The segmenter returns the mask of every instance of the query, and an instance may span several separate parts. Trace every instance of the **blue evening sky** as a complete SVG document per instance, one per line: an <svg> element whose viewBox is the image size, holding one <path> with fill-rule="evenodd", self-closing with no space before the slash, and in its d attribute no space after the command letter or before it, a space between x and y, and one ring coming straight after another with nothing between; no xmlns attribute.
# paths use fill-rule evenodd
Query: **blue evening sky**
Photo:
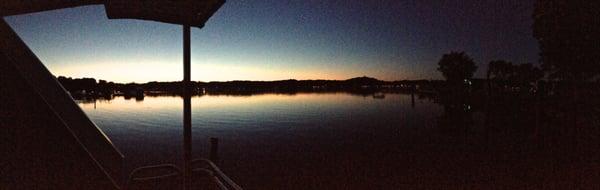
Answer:
<svg viewBox="0 0 600 190"><path fill-rule="evenodd" d="M291 0L228 0L202 29L192 29L192 79L205 81L305 79L345 79L364 75L386 80L421 79L440 79L441 75L436 70L437 62L443 54L452 51L465 51L472 56L480 67L476 75L481 78L489 61L496 59L504 59L518 63L539 61L537 44L531 33L533 1L508 0L504 1L488 0ZM182 79L182 28L177 25L137 20L108 20L102 6L86 6L10 17L5 18L34 52L55 75L78 77L90 77L118 82L174 81Z"/></svg>

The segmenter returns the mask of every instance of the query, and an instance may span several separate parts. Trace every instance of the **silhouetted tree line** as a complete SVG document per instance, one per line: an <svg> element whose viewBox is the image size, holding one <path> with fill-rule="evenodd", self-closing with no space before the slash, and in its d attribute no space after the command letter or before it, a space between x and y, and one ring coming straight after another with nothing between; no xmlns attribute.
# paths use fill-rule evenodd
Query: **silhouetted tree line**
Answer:
<svg viewBox="0 0 600 190"><path fill-rule="evenodd" d="M468 127L472 121L472 112L481 111L492 118L508 121L522 116L525 126L533 126L534 128L518 130L531 130L538 134L542 130L550 131L555 129L539 129L539 125L558 126L577 126L571 134L581 134L582 126L593 126L585 130L594 129L600 121L600 72L600 10L600 1L576 0L537 0L533 14L534 22L532 28L534 37L538 40L540 49L540 60L539 67L532 63L514 64L509 61L501 60L494 60L489 62L484 85L472 77L477 68L475 62L465 52L452 52L443 55L438 64L438 69L446 79L443 87L439 88L433 100L445 106L445 114L438 120L448 126Z"/></svg>
<svg viewBox="0 0 600 190"><path fill-rule="evenodd" d="M131 83L124 84L120 83L108 82L105 80L97 80L93 78L74 78L68 77L60 76L56 78L61 84L73 97L77 99L84 98L97 98L101 97L109 99L114 95L121 95L135 97L143 96L143 84Z"/></svg>
<svg viewBox="0 0 600 190"><path fill-rule="evenodd" d="M67 91L69 91L74 98L78 98L90 96L98 96L113 95L111 89L113 89L114 83L111 82L109 83L101 79L98 83L95 78L76 78L74 79L70 77L59 76L57 79Z"/></svg>
<svg viewBox="0 0 600 190"><path fill-rule="evenodd" d="M471 57L464 52L451 52L447 54L444 54L438 63L438 71L440 71L446 80L446 84L444 88L438 88L439 93L444 93L469 92L475 90L482 90L486 87L489 92L494 91L515 91L530 92L537 88L537 83L544 75L541 69L530 63L518 64L514 64L510 62L502 60L497 60L489 62L486 78L487 86L482 85L482 79L473 79L473 76L478 67Z"/></svg>
<svg viewBox="0 0 600 190"><path fill-rule="evenodd" d="M502 60L496 60L490 62L488 66L487 75L487 79L491 84L492 80L496 87L488 86L491 90L495 89L499 89L506 90L506 87L515 88L515 87L519 90L524 90L528 91L532 90L537 87L536 84L544 75L541 69L535 66L531 63L518 64L516 65L511 62L506 61Z"/></svg>
<svg viewBox="0 0 600 190"><path fill-rule="evenodd" d="M250 95L264 93L272 93L293 94L303 92L345 92L353 94L366 96L381 92L391 92L395 93L406 92L412 92L433 93L438 88L444 84L443 81L435 80L431 81L427 80L422 80L384 81L369 77L364 76L343 80L291 80L269 81L239 81L217 82L206 82L192 81L191 83L194 94L205 94ZM74 98L97 97L101 97L110 98L114 95L122 95L126 97L138 97L146 95L178 95L182 94L182 83L178 81L176 82L159 82L155 81L146 83L129 83L125 84L110 82L88 78L74 79L69 77L59 76L58 80L71 94Z"/></svg>
<svg viewBox="0 0 600 190"><path fill-rule="evenodd" d="M346 80L294 80L268 81L241 81L219 82L211 82L198 86L214 94L225 93L248 93L271 92L293 93L300 92L316 92L339 91L355 92L359 94L364 93L366 94L375 92L384 88L392 88L392 86L387 86L391 83L368 77L358 77Z"/></svg>
<svg viewBox="0 0 600 190"><path fill-rule="evenodd" d="M571 91L575 92L588 87L600 79L600 42L600 14L600 1L574 0L538 0L535 5L535 9L533 14L534 22L532 27L534 36L539 41L541 69L531 63L516 64L503 60L494 60L489 63L487 72L488 88L509 88L530 89L534 87L535 83L543 79L546 83L558 88L565 85L572 87ZM464 52L451 52L443 55L438 64L438 69L443 75L449 85L468 83L477 69L475 62Z"/></svg>
<svg viewBox="0 0 600 190"><path fill-rule="evenodd" d="M61 76L60 75L57 79L66 89L73 92L76 91L86 91L95 90L97 87L96 79L90 78L82 78L78 79L68 78Z"/></svg>

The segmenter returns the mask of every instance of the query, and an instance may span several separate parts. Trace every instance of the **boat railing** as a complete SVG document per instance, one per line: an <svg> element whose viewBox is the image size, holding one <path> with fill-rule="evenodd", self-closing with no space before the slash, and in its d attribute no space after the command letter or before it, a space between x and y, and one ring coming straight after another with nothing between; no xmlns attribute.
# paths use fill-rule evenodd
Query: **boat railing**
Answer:
<svg viewBox="0 0 600 190"><path fill-rule="evenodd" d="M125 190L133 189L137 186L150 186L158 183L164 185L170 183L176 183L183 178L183 171L178 167L172 164L161 164L159 165L153 165L136 168L130 174L125 186ZM207 177L219 190L242 190L242 188L220 170L220 168L213 162L207 159L197 159L192 161L192 172L197 176Z"/></svg>
<svg viewBox="0 0 600 190"><path fill-rule="evenodd" d="M210 171L214 174L214 176L218 178L218 182L224 184L230 188L224 188L227 190L231 188L231 189L236 190L242 190L242 188L224 173L221 170L215 163L210 160L206 159L196 159L192 161L192 166L196 165L200 165L200 167L193 169L195 170L200 169L204 169Z"/></svg>

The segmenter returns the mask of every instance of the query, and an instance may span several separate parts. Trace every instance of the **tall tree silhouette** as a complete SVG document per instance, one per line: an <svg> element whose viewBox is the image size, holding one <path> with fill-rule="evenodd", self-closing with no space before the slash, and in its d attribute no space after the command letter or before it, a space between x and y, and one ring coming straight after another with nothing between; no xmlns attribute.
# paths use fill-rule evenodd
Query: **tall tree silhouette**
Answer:
<svg viewBox="0 0 600 190"><path fill-rule="evenodd" d="M456 84L465 81L463 80L471 79L473 75L477 68L473 59L468 56L465 52L452 52L448 54L444 54L438 64L439 66L437 70L441 72L448 82Z"/></svg>
<svg viewBox="0 0 600 190"><path fill-rule="evenodd" d="M537 0L533 16L534 17L533 32L534 37L538 40L541 53L542 68L549 73L550 79L556 79L574 81L580 81L592 79L600 74L600 37L600 1L592 0Z"/></svg>

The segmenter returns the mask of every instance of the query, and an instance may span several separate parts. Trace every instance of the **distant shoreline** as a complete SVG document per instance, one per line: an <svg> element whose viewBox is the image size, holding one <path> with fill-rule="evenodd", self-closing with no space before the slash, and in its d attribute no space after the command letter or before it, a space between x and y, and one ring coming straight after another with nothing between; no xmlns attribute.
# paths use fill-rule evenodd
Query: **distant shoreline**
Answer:
<svg viewBox="0 0 600 190"><path fill-rule="evenodd" d="M443 85L444 81L439 80L431 81L425 80L411 81L407 80L401 81L384 81L365 76L353 78L346 80L296 80L264 81L239 81L217 82L199 82L195 81L191 82L191 87L193 94L214 94L247 95L265 93L274 93L289 94L305 92L344 92L367 95L383 91L392 92L413 92L418 91L429 92L433 92L436 87ZM74 98L94 96L95 97L106 97L115 95L119 96L134 97L143 97L144 95L161 94L170 94L177 95L182 93L182 84L180 81L174 82L163 82L129 83L125 84L121 83L108 82L104 80L98 80L91 78L84 78L76 79L59 76L58 80L71 94Z"/></svg>

